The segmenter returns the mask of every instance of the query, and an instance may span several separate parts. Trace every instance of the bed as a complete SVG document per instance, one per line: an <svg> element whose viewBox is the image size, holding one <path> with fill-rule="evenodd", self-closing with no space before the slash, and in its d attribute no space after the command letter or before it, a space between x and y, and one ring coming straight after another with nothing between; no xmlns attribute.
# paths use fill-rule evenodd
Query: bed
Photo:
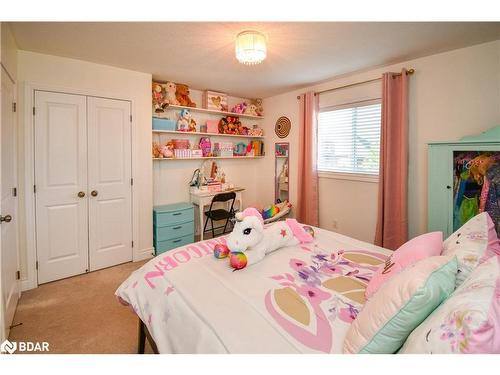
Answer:
<svg viewBox="0 0 500 375"><path fill-rule="evenodd" d="M140 319L139 350L143 352L145 338L149 337L155 352L164 353L341 353L344 338L350 325L365 302L364 293L367 284L376 269L385 262L391 251L326 230L315 228L315 239L313 243L280 249L268 255L259 263L238 271L231 270L227 259L216 259L212 254L213 244L225 242L225 237L199 242L175 249L154 258L130 275L115 292L121 303L131 308Z"/></svg>

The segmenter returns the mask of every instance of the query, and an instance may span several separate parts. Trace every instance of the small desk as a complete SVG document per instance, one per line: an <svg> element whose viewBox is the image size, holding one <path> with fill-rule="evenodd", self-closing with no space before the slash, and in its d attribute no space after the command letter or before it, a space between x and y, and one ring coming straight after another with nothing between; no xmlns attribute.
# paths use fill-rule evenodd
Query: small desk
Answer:
<svg viewBox="0 0 500 375"><path fill-rule="evenodd" d="M236 192L235 205L238 201L238 205L237 207L241 210L243 206L242 203L242 192L246 189L239 187L235 187L235 188L218 192L199 192L190 192L190 202L197 206L198 206L199 221L198 221L200 236L200 242L204 237L203 229L204 223L204 209L206 206L210 206L213 197L218 194L232 192Z"/></svg>

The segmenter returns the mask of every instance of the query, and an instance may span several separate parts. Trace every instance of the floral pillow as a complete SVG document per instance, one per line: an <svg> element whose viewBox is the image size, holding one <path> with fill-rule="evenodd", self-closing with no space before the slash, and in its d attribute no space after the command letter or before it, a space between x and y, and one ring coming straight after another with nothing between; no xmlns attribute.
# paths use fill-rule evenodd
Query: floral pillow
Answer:
<svg viewBox="0 0 500 375"><path fill-rule="evenodd" d="M454 291L458 264L456 257L444 256L434 256L422 260L408 267L385 283L373 297L367 302L350 327L344 342L343 353L373 353L388 354L397 352L404 343L412 331L418 326Z"/></svg>
<svg viewBox="0 0 500 375"><path fill-rule="evenodd" d="M456 255L459 263L459 272L457 276L457 287L463 282L478 265L494 255L500 255L500 242L498 238L492 221L488 213L484 212L472 218L448 238L443 245L443 255Z"/></svg>
<svg viewBox="0 0 500 375"><path fill-rule="evenodd" d="M478 266L458 289L418 327L413 331L406 341L399 353L500 353L500 256L494 256Z"/></svg>
<svg viewBox="0 0 500 375"><path fill-rule="evenodd" d="M432 232L421 235L410 240L397 249L386 262L384 266L378 269L370 281L366 290L365 296L368 300L381 286L384 283L406 267L422 259L432 256L437 256L441 254L443 246L443 236L442 232Z"/></svg>

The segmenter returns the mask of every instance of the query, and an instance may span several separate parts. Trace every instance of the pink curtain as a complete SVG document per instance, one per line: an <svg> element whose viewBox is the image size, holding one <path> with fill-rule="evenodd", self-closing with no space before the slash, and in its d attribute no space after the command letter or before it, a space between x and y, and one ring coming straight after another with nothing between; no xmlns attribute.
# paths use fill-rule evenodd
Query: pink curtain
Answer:
<svg viewBox="0 0 500 375"><path fill-rule="evenodd" d="M319 226L318 195L317 156L317 115L319 107L318 101L319 97L314 95L314 92L310 92L300 95L299 102L300 107L299 116L299 144L298 185L297 220L302 223L314 226Z"/></svg>
<svg viewBox="0 0 500 375"><path fill-rule="evenodd" d="M404 68L400 74L394 73L384 73L382 79L382 115L380 161L378 204L378 213L375 240L376 245L395 250L407 241L408 233L407 196L408 174L408 74Z"/></svg>

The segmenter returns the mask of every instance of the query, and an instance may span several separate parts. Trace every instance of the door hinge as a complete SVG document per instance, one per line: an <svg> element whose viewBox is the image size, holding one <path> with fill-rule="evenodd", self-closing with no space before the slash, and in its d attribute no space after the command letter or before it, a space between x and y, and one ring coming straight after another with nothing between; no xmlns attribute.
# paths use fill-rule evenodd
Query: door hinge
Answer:
<svg viewBox="0 0 500 375"><path fill-rule="evenodd" d="M13 112L17 112L17 104L18 103L14 102L12 104L12 110Z"/></svg>
<svg viewBox="0 0 500 375"><path fill-rule="evenodd" d="M33 190L36 195L36 185L33 185Z"/></svg>
<svg viewBox="0 0 500 375"><path fill-rule="evenodd" d="M130 183L133 187L134 181L134 180L132 177L130 180Z"/></svg>
<svg viewBox="0 0 500 375"><path fill-rule="evenodd" d="M16 280L20 280L20 271L18 271L20 270L16 271Z"/></svg>
<svg viewBox="0 0 500 375"><path fill-rule="evenodd" d="M32 110L33 110L33 116L37 115L36 114L36 110L34 106Z"/></svg>
<svg viewBox="0 0 500 375"><path fill-rule="evenodd" d="M17 188L15 187L12 188L12 193L13 197L17 197Z"/></svg>
<svg viewBox="0 0 500 375"><path fill-rule="evenodd" d="M134 245L134 241L131 242L131 246L133 249Z"/></svg>
<svg viewBox="0 0 500 375"><path fill-rule="evenodd" d="M37 271L39 268L39 263L37 260L35 265L36 269Z"/></svg>
<svg viewBox="0 0 500 375"><path fill-rule="evenodd" d="M130 115L130 121L132 124L132 119L133 119L132 115Z"/></svg>

